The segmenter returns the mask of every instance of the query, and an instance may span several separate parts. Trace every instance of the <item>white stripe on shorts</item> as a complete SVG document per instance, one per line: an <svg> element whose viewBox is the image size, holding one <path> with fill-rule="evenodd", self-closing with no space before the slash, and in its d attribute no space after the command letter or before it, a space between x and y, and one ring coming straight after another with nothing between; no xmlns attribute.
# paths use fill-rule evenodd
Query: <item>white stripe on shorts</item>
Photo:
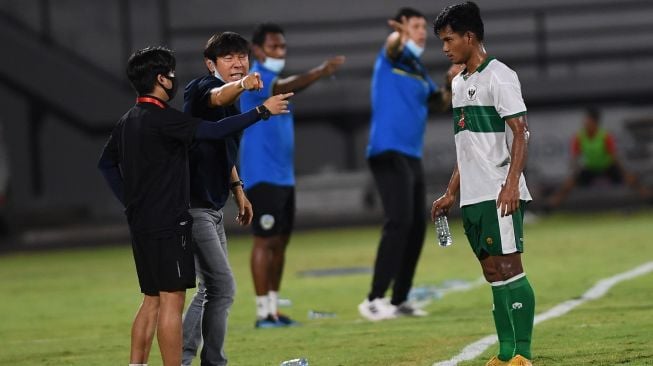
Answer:
<svg viewBox="0 0 653 366"><path fill-rule="evenodd" d="M507 254L517 252L517 249L515 237L515 230L513 222L513 215L501 217L501 208L496 209L501 239L502 253Z"/></svg>
<svg viewBox="0 0 653 366"><path fill-rule="evenodd" d="M525 272L522 272L522 273L515 276L511 278L504 281L500 281L492 282L489 284L494 287L506 285L513 282L526 276Z"/></svg>

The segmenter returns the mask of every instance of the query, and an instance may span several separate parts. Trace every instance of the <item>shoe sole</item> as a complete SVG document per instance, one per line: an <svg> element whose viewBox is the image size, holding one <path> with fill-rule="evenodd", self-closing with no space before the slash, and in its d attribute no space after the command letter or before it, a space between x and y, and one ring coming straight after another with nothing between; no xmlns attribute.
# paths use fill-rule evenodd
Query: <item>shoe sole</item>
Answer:
<svg viewBox="0 0 653 366"><path fill-rule="evenodd" d="M367 320L374 322L376 322L384 320L388 320L397 318L397 316L395 315L384 317L375 317L374 315L367 311L366 306L363 304L359 304L358 308L359 312L360 315Z"/></svg>

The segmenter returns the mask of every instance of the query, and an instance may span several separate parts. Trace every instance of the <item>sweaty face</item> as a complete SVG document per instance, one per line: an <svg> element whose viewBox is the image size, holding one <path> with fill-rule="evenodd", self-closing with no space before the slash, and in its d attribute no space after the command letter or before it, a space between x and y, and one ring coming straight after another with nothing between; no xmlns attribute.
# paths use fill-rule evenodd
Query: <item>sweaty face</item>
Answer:
<svg viewBox="0 0 653 366"><path fill-rule="evenodd" d="M247 53L233 53L216 58L216 69L225 82L238 81L249 72L249 59Z"/></svg>
<svg viewBox="0 0 653 366"><path fill-rule="evenodd" d="M286 43L284 35L280 33L267 33L263 44L262 49L266 57L270 57L280 59L284 59L286 56Z"/></svg>
<svg viewBox="0 0 653 366"><path fill-rule="evenodd" d="M425 47L427 34L426 19L421 17L412 17L407 20L407 25L408 37L414 41L417 45L421 47Z"/></svg>
<svg viewBox="0 0 653 366"><path fill-rule="evenodd" d="M438 36L443 43L442 50L452 63L457 64L465 63L468 60L472 46L471 43L471 35L467 34L461 35L453 31L450 26L447 26L439 31Z"/></svg>

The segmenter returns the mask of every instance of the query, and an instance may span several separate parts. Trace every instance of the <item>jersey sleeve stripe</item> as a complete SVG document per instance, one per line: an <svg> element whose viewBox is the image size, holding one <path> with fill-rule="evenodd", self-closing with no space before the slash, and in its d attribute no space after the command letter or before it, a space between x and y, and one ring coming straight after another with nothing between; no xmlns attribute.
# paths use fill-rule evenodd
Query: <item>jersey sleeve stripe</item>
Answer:
<svg viewBox="0 0 653 366"><path fill-rule="evenodd" d="M527 115L527 111L525 111L517 113L502 117L503 120L506 120L511 118L515 118L520 116L524 116Z"/></svg>

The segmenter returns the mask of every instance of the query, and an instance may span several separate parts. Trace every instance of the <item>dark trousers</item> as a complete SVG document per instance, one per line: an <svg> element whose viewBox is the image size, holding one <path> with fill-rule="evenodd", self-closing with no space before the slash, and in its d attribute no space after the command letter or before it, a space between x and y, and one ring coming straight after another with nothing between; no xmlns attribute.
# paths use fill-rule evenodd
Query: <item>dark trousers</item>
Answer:
<svg viewBox="0 0 653 366"><path fill-rule="evenodd" d="M420 159L412 158L396 152L388 152L372 157L368 161L382 200L385 221L375 263L371 293L367 296L370 300L383 297L393 281L392 305L397 305L406 300L411 286L424 241L426 222L425 189L423 170Z"/></svg>

